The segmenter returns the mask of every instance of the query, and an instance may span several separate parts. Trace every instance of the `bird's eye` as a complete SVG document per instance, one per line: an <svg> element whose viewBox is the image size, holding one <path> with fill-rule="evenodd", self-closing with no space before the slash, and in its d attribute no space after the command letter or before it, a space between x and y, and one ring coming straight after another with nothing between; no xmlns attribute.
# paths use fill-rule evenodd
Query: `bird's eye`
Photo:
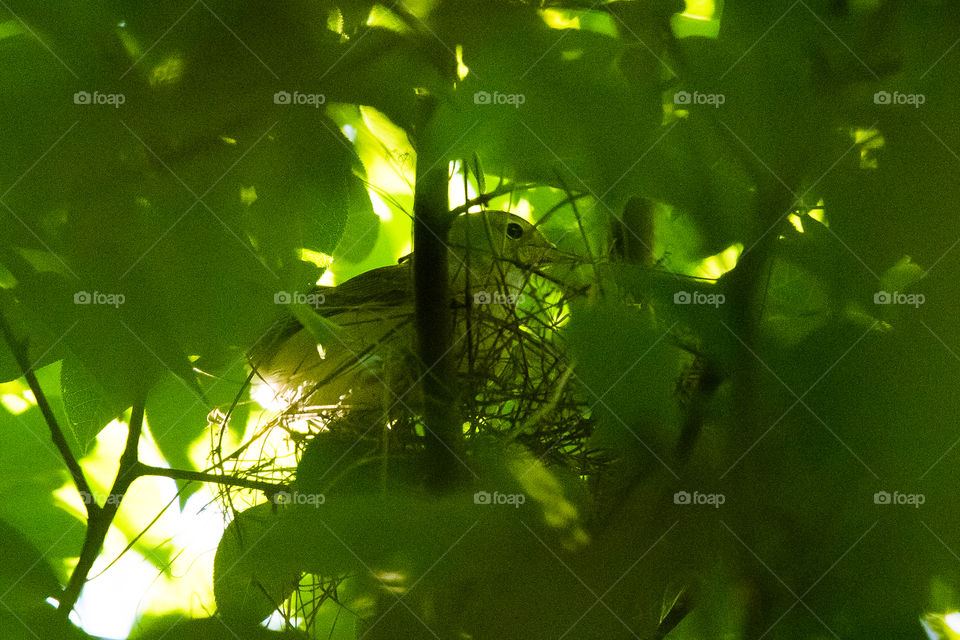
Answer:
<svg viewBox="0 0 960 640"><path fill-rule="evenodd" d="M506 230L506 234L509 238L514 239L518 239L522 237L523 233L523 227L519 224L515 222L512 222L507 225Z"/></svg>

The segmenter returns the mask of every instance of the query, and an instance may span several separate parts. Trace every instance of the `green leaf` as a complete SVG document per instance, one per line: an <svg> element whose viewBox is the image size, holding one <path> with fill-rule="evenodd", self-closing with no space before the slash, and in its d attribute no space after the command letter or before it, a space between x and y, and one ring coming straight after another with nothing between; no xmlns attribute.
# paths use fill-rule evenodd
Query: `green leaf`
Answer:
<svg viewBox="0 0 960 640"><path fill-rule="evenodd" d="M889 268L881 277L881 287L884 291L891 292L902 292L911 287L924 277L925 273L921 267L911 261L910 256L903 256L894 266Z"/></svg>
<svg viewBox="0 0 960 640"><path fill-rule="evenodd" d="M34 640L38 638L62 638L66 640L77 640L88 637L70 624L62 621L52 607L45 601L49 598L58 598L62 591L62 587L43 553L19 530L8 522L0 519L0 590L3 594L3 605L0 609L0 637L12 640Z"/></svg>
<svg viewBox="0 0 960 640"><path fill-rule="evenodd" d="M334 260L342 259L352 263L359 263L367 257L375 246L379 233L381 220L374 212L372 204L363 183L357 180L351 183L350 211L343 234L333 255Z"/></svg>
<svg viewBox="0 0 960 640"><path fill-rule="evenodd" d="M295 487L302 494L325 494L335 491L367 491L373 493L381 486L374 471L379 464L371 449L371 443L347 434L333 431L319 433L313 436L304 450L297 467ZM396 474L389 474L388 479L396 480ZM390 466L396 468L396 463Z"/></svg>
<svg viewBox="0 0 960 640"><path fill-rule="evenodd" d="M61 585L41 553L24 534L7 522L0 518L0 540L4 541L0 547L0 588L3 594L4 604L15 610L22 611L31 608L42 608L47 597L55 597L60 593Z"/></svg>
<svg viewBox="0 0 960 640"><path fill-rule="evenodd" d="M255 342L278 312L272 297L279 290L297 290L317 280L317 268L300 260L301 249L331 253L339 241L349 209L369 200L353 170L356 160L349 143L326 116L312 107L274 104L275 91L324 87L274 86L279 69L298 79L312 63L288 57L290 37L318 55L331 49L310 46L322 31L302 7L290 7L280 15L264 2L243 7L214 2L219 15L204 11L179 24L182 14L165 6L112 15L106 8L91 12L59 11L43 16L27 6L24 14L85 63L83 79L38 73L44 83L13 82L33 102L58 105L56 109L12 110L3 123L4 146L12 153L2 218L12 232L3 238L0 254L17 279L17 296L82 364L117 404L129 403L168 369L189 381L191 356L217 357ZM68 277L54 289L13 269L5 257L27 249L46 254ZM121 115L73 103L68 96L99 87L100 92L120 92L133 107ZM74 293L122 295L126 301L113 309L72 305ZM18 37L14 49L24 48L36 58L40 42ZM118 64L131 70L120 81L112 71ZM226 25L238 37L220 38ZM77 179L76 167L85 167L86 180Z"/></svg>
<svg viewBox="0 0 960 640"><path fill-rule="evenodd" d="M274 504L266 503L251 508L239 513L226 529L217 550L214 562L214 589L219 615L230 625L254 627L273 612L292 592L299 580L300 571L286 567L258 554L258 542L282 524ZM247 558L252 555L256 562L250 563Z"/></svg>
<svg viewBox="0 0 960 640"><path fill-rule="evenodd" d="M38 548L45 550L45 557L64 582L69 578L66 574L67 558L75 557L83 539L83 527L80 521L57 506L52 493L71 481L64 463L52 442L50 429L37 406L31 406L18 414L0 404L0 430L3 436L4 446L0 448L0 493L6 497L0 504L0 517L21 531ZM57 420L75 454L79 448L68 427L59 392L60 364L56 363L37 371L38 381L48 399ZM26 384L15 382L20 389L26 389ZM10 387L5 386L6 393L12 391Z"/></svg>
<svg viewBox="0 0 960 640"><path fill-rule="evenodd" d="M58 360L63 356L63 348L59 340L59 336L49 331L45 324L34 321L31 314L20 302L15 299L13 291L0 288L0 312L11 328L14 340L27 341L27 355L28 365L37 370ZM18 378L24 374L6 339L0 338L0 383Z"/></svg>
<svg viewBox="0 0 960 640"><path fill-rule="evenodd" d="M345 330L332 321L318 313L316 308L303 302L297 302L288 305L292 314L307 330L316 340L318 344L329 344L339 340L342 344L345 339L338 337Z"/></svg>
<svg viewBox="0 0 960 640"><path fill-rule="evenodd" d="M412 579L429 572L432 580L454 580L464 561L478 577L497 572L499 567L522 558L530 543L551 545L561 555L583 547L589 539L582 527L581 500L575 480L552 473L521 447L504 448L495 442L476 443L467 460L478 479L475 486L439 497L422 487L425 474L417 456L401 456L387 462L368 455L361 446L350 448L347 439L318 437L311 442L298 470L297 483L280 515L279 524L257 541L255 549L240 561L254 567L268 558L276 565L329 576L355 571L395 571ZM442 566L433 567L439 558L445 559Z"/></svg>
<svg viewBox="0 0 960 640"><path fill-rule="evenodd" d="M673 345L665 327L659 329L649 316L634 308L612 304L574 308L567 329L567 339L576 364L576 377L580 383L584 403L598 419L597 439L604 445L618 450L641 448L660 457L667 455L679 431L679 413L674 398L675 380L682 362L680 350Z"/></svg>
<svg viewBox="0 0 960 640"><path fill-rule="evenodd" d="M39 638L55 638L59 640L102 640L88 635L70 623L63 621L59 614L51 605L44 606L28 610L14 610L8 607L0 610L0 636L7 640L35 640Z"/></svg>
<svg viewBox="0 0 960 640"><path fill-rule="evenodd" d="M788 348L793 347L811 332L823 326L829 319L833 311L827 288L812 274L800 267L785 261L776 261L772 266L763 319L764 329L778 346Z"/></svg>
<svg viewBox="0 0 960 640"><path fill-rule="evenodd" d="M591 31L550 29L533 6L501 1L442 3L432 17L434 31L444 41L462 46L464 64L471 70L441 104L435 120L436 148L447 151L451 159L478 155L483 164L519 181L528 180L602 195L605 202L617 209L636 188L632 179L622 180L625 171L635 166L652 146L662 119L660 84L662 71L656 56L657 42L645 48ZM465 21L463 15L477 15L477 20Z"/></svg>
<svg viewBox="0 0 960 640"><path fill-rule="evenodd" d="M236 640L240 638L244 640L309 640L309 635L294 629L282 631L272 631L261 627L241 625L216 617L193 619L178 615L170 615L162 617L143 618L130 636L130 640Z"/></svg>
<svg viewBox="0 0 960 640"><path fill-rule="evenodd" d="M120 416L128 407L111 401L110 397L95 378L89 374L85 367L76 358L69 358L64 361L61 371L60 386L63 400L74 436L81 446L82 451L86 452L101 430L109 423Z"/></svg>
<svg viewBox="0 0 960 640"><path fill-rule="evenodd" d="M196 465L189 456L189 447L212 426L208 419L213 409L220 409L224 414L237 402L230 417L230 429L242 432L246 425L248 407L241 392L245 394L248 390L241 387L245 376L245 360L238 360L230 366L204 371L205 375L196 377L191 385L170 373L166 374L151 391L147 399L146 414L150 432L164 457L173 469L195 469ZM188 498L201 487L197 482L177 481L181 489L180 502L182 507Z"/></svg>

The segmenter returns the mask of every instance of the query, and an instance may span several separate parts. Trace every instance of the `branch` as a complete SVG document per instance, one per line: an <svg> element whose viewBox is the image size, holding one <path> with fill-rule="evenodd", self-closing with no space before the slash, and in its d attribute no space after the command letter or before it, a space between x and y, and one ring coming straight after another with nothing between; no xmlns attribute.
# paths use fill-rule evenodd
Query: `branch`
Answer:
<svg viewBox="0 0 960 640"><path fill-rule="evenodd" d="M211 483L228 486L232 486L263 491L268 495L274 494L285 489L287 485L280 483L274 483L196 471L155 467L138 463L137 476L158 476L181 480L185 480Z"/></svg>
<svg viewBox="0 0 960 640"><path fill-rule="evenodd" d="M124 450L120 457L119 468L106 504L101 507L92 508L96 503L93 499L88 507L88 524L84 542L77 565L72 573L68 584L59 603L58 612L65 620L76 604L91 569L101 550L106 536L119 508L125 494L134 480L138 477L138 446L143 424L145 401L145 393L141 395L133 406Z"/></svg>
<svg viewBox="0 0 960 640"><path fill-rule="evenodd" d="M54 414L52 408L41 387L33 371L33 367L29 361L27 342L18 341L15 337L5 318L0 313L0 330L23 373L24 377L36 400L38 406L50 430L52 440L64 461L70 473L77 490L83 495L93 495L86 480L81 467L70 448ZM92 515L91 508L95 511L99 508L92 502L87 505L88 516Z"/></svg>
<svg viewBox="0 0 960 640"><path fill-rule="evenodd" d="M461 420L458 414L456 366L452 351L453 338L452 315L450 305L447 237L452 218L449 211L447 165L443 153L434 148L431 126L434 101L427 97L421 104L421 126L417 136L418 141L414 201L414 277L416 324L419 353L423 368L424 427L426 434L426 450L432 481L431 486L442 489L454 483L459 464L458 453L462 447Z"/></svg>
<svg viewBox="0 0 960 640"><path fill-rule="evenodd" d="M740 427L736 434L747 446L767 423L761 416L762 403L756 402L761 396L761 373L757 366L757 356L763 352L760 346L760 322L762 315L762 297L766 289L769 270L777 235L773 230L758 237L748 238L743 243L749 249L741 255L734 269L724 275L728 300L724 306L730 323L727 328L731 334L721 358L729 369L726 373L733 382L733 400L738 409ZM763 229L773 229L769 225L791 209L792 193L780 194L782 190L779 185L758 188L758 218Z"/></svg>
<svg viewBox="0 0 960 640"><path fill-rule="evenodd" d="M497 197L516 191L522 191L532 189L535 185L531 183L517 185L513 184L503 185L499 185L493 190L466 201L463 205L458 206L450 210L450 214L453 216L468 212L470 208L481 205L485 205Z"/></svg>

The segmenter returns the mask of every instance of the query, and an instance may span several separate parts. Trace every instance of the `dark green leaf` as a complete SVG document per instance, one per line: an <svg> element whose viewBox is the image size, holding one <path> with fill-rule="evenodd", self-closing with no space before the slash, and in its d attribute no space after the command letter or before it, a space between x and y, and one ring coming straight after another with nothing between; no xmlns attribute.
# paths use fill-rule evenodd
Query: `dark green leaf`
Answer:
<svg viewBox="0 0 960 640"><path fill-rule="evenodd" d="M258 543L266 536L270 535L281 523L274 504L260 504L238 514L228 526L218 547L214 563L214 588L219 615L231 626L255 626L273 612L292 592L300 578L300 571L273 562L258 553ZM253 561L248 560L252 555Z"/></svg>

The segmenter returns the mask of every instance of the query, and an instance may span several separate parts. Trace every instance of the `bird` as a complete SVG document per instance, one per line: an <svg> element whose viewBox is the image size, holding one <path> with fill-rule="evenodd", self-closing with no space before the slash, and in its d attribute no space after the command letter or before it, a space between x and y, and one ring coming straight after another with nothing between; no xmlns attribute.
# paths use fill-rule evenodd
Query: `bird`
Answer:
<svg viewBox="0 0 960 640"><path fill-rule="evenodd" d="M311 290L319 322L308 327L290 316L249 353L255 373L251 397L268 408L303 407L385 411L395 407L414 410L419 404L412 259L407 255L397 264L369 270L336 286L316 286ZM512 213L494 209L460 214L452 220L449 235L449 290L454 319L454 351L463 369L469 366L467 354L498 349L489 362L503 361L506 344L495 339L505 326L515 326L519 307L530 293L529 276L552 264L571 258L556 248L532 223Z"/></svg>

